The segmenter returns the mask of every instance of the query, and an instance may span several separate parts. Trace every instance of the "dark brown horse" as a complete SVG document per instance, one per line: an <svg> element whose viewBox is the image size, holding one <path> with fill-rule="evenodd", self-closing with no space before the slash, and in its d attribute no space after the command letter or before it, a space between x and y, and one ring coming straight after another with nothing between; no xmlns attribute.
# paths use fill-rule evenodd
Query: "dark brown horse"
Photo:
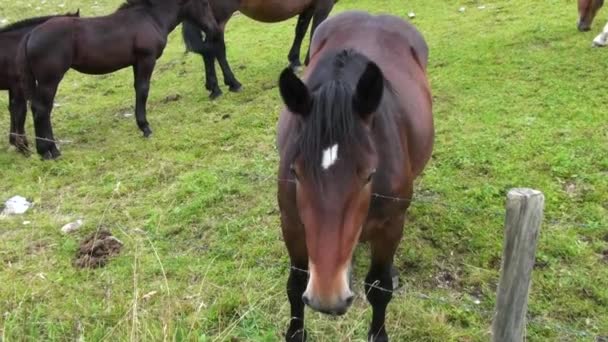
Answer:
<svg viewBox="0 0 608 342"><path fill-rule="evenodd" d="M579 19L577 23L577 27L579 31L589 31L591 27L593 21L597 13L604 3L604 0L578 0Z"/></svg>
<svg viewBox="0 0 608 342"><path fill-rule="evenodd" d="M356 242L369 242L371 249L371 266L365 280L365 293L373 308L373 316L368 337L369 341L388 341L384 325L386 308L392 296L393 289L391 272L394 255L402 236L405 214L413 194L414 179L420 175L431 155L434 136L431 93L426 74L428 48L421 34L411 25L396 17L386 15L372 16L363 12L347 12L329 19L319 27L312 40L310 64L306 71L303 82L288 68L281 74L279 86L286 108L281 114L278 126L278 146L280 153L278 196L283 234L292 265L287 286L288 297L291 305L291 321L286 336L286 341L302 341L306 336L304 329L304 303L316 311L337 315L345 313L353 300L354 294L349 283L349 269Z"/></svg>
<svg viewBox="0 0 608 342"><path fill-rule="evenodd" d="M79 17L79 10L75 13L69 13L64 15L48 16L31 18L20 21L7 26L0 29L0 71L0 90L8 90L9 94L10 127L9 138L9 143L14 146L20 151L24 153L28 153L28 143L23 130L26 117L27 105L25 97L18 76L15 57L17 53L20 42L33 28L53 18L61 16L72 17Z"/></svg>
<svg viewBox="0 0 608 342"><path fill-rule="evenodd" d="M26 95L31 96L35 127L37 152L46 159L57 158L60 154L54 142L50 116L58 86L64 75L71 68L86 74L107 74L129 66L133 67L136 102L135 108L136 122L146 138L152 133L146 118L146 105L151 77L156 61L162 54L167 42L168 35L182 20L189 19L215 36L219 30L217 23L213 17L207 0L129 0L114 13L105 17L87 18L58 18L52 19L32 30L22 42L18 58Z"/></svg>
<svg viewBox="0 0 608 342"><path fill-rule="evenodd" d="M223 74L225 83L230 91L237 92L241 90L241 85L234 75L227 61L224 34L225 27L234 12L238 11L255 20L262 22L270 23L283 21L299 15L295 31L295 36L293 44L288 55L288 59L292 68L301 67L300 56L300 49L310 23L312 19L311 37L319 24L325 20L338 0L209 0L215 16L222 30L219 39L211 41L204 39L200 29L188 21L184 22L182 32L187 49L202 55L204 60L206 81L205 87L210 93L210 98L214 99L220 96L222 92L219 87L214 63L217 59ZM307 53L305 63L308 64L309 57Z"/></svg>

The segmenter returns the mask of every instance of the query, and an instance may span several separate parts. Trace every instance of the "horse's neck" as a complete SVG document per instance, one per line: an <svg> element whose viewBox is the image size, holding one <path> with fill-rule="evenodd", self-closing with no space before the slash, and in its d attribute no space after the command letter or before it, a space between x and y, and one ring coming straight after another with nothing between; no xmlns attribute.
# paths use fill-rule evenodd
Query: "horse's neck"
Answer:
<svg viewBox="0 0 608 342"><path fill-rule="evenodd" d="M149 12L159 26L163 31L167 35L173 31L177 26L180 22L179 17L179 8L175 5L174 5L169 2L167 2L162 5L151 8Z"/></svg>

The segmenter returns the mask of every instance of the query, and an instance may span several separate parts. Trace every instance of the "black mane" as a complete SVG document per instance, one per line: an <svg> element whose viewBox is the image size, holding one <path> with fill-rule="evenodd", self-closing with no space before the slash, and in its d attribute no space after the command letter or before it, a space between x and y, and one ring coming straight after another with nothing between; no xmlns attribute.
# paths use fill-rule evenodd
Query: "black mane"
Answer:
<svg viewBox="0 0 608 342"><path fill-rule="evenodd" d="M121 5L118 9L118 10L122 10L139 6L150 7L154 6L154 3L150 0L126 0L126 2Z"/></svg>
<svg viewBox="0 0 608 342"><path fill-rule="evenodd" d="M69 13L58 15L44 16L25 19L6 26L0 29L0 33L4 33L6 32L18 30L39 25L53 18L58 17L67 16L74 17L79 16L79 11L73 13Z"/></svg>
<svg viewBox="0 0 608 342"><path fill-rule="evenodd" d="M298 155L306 161L307 171L318 184L320 179L322 155L324 150L334 144L339 144L339 156L355 162L360 158L359 150L369 144L366 133L359 117L353 110L353 99L358 81L369 61L367 57L352 50L343 50L326 57L318 63L318 67L313 73L307 83L312 95L312 109L309 115L305 118L293 150L292 157Z"/></svg>

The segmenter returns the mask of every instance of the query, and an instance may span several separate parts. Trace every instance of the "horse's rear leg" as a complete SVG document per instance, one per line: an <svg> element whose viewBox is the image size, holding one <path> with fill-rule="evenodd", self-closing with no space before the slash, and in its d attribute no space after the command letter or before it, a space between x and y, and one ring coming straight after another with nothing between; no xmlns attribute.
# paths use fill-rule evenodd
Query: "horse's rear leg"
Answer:
<svg viewBox="0 0 608 342"><path fill-rule="evenodd" d="M324 21L325 21L331 12L335 3L335 0L318 0L314 8L314 13L313 17L310 37L311 41L318 26ZM310 46L305 59L305 65L308 65L310 60Z"/></svg>
<svg viewBox="0 0 608 342"><path fill-rule="evenodd" d="M217 76L215 66L215 60L216 60L214 43L207 41L203 43L203 48L201 51L205 67L205 87L210 93L209 98L213 100L221 96L222 92L218 84Z"/></svg>
<svg viewBox="0 0 608 342"><path fill-rule="evenodd" d="M10 121L11 123L9 139L10 144L15 146L21 153L29 154L29 145L25 133L25 122L27 110L27 103L21 90L9 90L9 108L11 120Z"/></svg>
<svg viewBox="0 0 608 342"><path fill-rule="evenodd" d="M300 57L301 45L303 41L313 16L315 8L311 7L300 14L298 20L295 30L295 34L293 44L288 55L288 60L290 64L290 68L295 71L302 66L300 61Z"/></svg>
<svg viewBox="0 0 608 342"><path fill-rule="evenodd" d="M399 243L401 239L404 220L404 215L392 220L387 224L378 237L371 240L371 266L365 280L365 289L367 298L373 309L373 313L371 325L368 334L368 341L379 342L383 342L388 341L388 336L385 327L385 319L386 309L388 304L392 298L393 286L393 276L392 272L393 258Z"/></svg>
<svg viewBox="0 0 608 342"><path fill-rule="evenodd" d="M241 83L237 80L228 63L226 53L226 48L224 36L224 32L222 31L215 45L216 48L215 51L218 62L222 70L225 85L229 86L229 90L233 92L239 92L242 87Z"/></svg>
<svg viewBox="0 0 608 342"><path fill-rule="evenodd" d="M39 82L34 94L32 101L32 110L34 118L34 123L36 138L36 146L37 152L41 155L43 159L55 159L59 157L60 153L56 146L51 123L51 112L59 81L53 81L51 82Z"/></svg>
<svg viewBox="0 0 608 342"><path fill-rule="evenodd" d="M152 57L146 57L137 61L133 68L134 74L134 86L136 94L135 114L138 127L143 133L144 137L149 137L152 133L147 118L146 108L150 85L150 80L155 66L156 60Z"/></svg>

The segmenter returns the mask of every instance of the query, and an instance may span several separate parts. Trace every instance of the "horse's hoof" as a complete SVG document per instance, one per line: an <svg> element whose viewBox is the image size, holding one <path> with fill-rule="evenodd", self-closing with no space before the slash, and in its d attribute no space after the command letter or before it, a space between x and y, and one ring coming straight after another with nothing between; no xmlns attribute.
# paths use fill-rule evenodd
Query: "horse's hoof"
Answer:
<svg viewBox="0 0 608 342"><path fill-rule="evenodd" d="M31 154L27 141L23 142L18 142L15 146L18 152L25 156L25 157L29 157Z"/></svg>
<svg viewBox="0 0 608 342"><path fill-rule="evenodd" d="M381 333L377 334L371 334L371 332L368 336L368 342L389 342L389 339L387 334L385 333L387 332L382 331Z"/></svg>
<svg viewBox="0 0 608 342"><path fill-rule="evenodd" d="M231 92L238 93L242 91L242 85L238 82L234 84L229 86L229 89Z"/></svg>
<svg viewBox="0 0 608 342"><path fill-rule="evenodd" d="M54 160L60 157L60 155L61 155L59 151L55 149L54 151L51 150L47 151L41 155L43 160Z"/></svg>
<svg viewBox="0 0 608 342"><path fill-rule="evenodd" d="M221 90L217 89L219 90L215 90L210 93L209 98L210 100L214 100L218 98L223 94Z"/></svg>
<svg viewBox="0 0 608 342"><path fill-rule="evenodd" d="M307 333L304 329L300 329L294 332L288 331L286 334L285 338L286 342L302 342L306 341L307 337Z"/></svg>
<svg viewBox="0 0 608 342"><path fill-rule="evenodd" d="M152 130L147 126L148 127L144 127L142 130L144 138L149 138L152 134Z"/></svg>

